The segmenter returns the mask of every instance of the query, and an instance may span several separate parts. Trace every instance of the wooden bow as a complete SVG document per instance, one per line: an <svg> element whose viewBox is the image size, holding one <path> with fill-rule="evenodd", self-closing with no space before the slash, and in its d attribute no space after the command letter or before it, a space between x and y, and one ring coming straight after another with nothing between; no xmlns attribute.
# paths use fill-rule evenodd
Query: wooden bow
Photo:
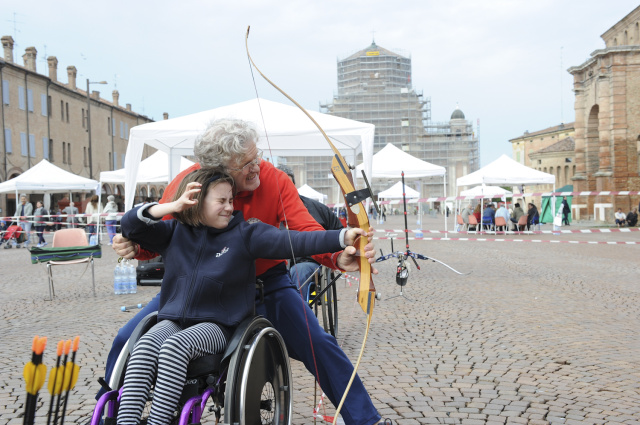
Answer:
<svg viewBox="0 0 640 425"><path fill-rule="evenodd" d="M349 226L362 228L368 233L370 227L366 209L362 203L362 197L355 189L349 166L344 158L315 119L296 101L262 73L249 54L248 39L250 27L248 27L245 39L246 50L250 63L264 79L300 109L315 125L328 143L334 153L331 170L344 196L348 215ZM371 266L364 254L368 238L360 237L356 243L356 247L359 253L358 260L361 275L357 298L362 309L367 315L367 325L361 349L351 377L336 411L333 423L335 425L340 411L357 372L364 350L369 331L375 303L376 290L373 283Z"/></svg>

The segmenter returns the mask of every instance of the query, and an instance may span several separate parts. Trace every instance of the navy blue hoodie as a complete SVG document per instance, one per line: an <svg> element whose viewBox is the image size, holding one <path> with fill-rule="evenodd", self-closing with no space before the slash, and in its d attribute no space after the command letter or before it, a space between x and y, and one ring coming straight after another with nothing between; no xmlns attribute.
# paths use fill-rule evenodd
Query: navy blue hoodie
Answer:
<svg viewBox="0 0 640 425"><path fill-rule="evenodd" d="M233 217L226 228L220 229L205 226L195 227L185 225L175 220L151 220L144 210L156 204L145 204L126 213L121 222L123 236L135 241L145 248L159 253L164 257L165 273L162 286L158 319L176 321L184 328L202 322L212 322L231 327L238 325L242 320L253 312L255 300L255 263L256 258L281 259L290 257L292 250L298 255L312 255L342 250L340 230L307 232L283 231L262 222L246 223L240 211L234 211Z"/></svg>

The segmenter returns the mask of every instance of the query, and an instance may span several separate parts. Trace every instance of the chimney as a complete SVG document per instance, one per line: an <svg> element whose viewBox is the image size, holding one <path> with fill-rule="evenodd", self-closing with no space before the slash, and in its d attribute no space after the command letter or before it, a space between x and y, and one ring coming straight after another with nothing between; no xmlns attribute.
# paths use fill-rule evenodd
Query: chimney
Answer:
<svg viewBox="0 0 640 425"><path fill-rule="evenodd" d="M128 103L126 104L126 108L129 112L130 111L132 110L131 105L132 104Z"/></svg>
<svg viewBox="0 0 640 425"><path fill-rule="evenodd" d="M27 47L25 50L25 54L22 56L24 61L24 66L28 69L34 72L36 72L36 63L37 51L35 47Z"/></svg>
<svg viewBox="0 0 640 425"><path fill-rule="evenodd" d="M13 51L14 41L12 37L10 36L3 36L1 39L3 48L4 50L4 60L8 63L13 63Z"/></svg>
<svg viewBox="0 0 640 425"><path fill-rule="evenodd" d="M54 56L49 56L47 59L49 71L49 77L52 81L57 82L57 71L58 61L56 57Z"/></svg>
<svg viewBox="0 0 640 425"><path fill-rule="evenodd" d="M163 118L164 120L168 120L169 118L169 114L166 112L163 113Z"/></svg>
<svg viewBox="0 0 640 425"><path fill-rule="evenodd" d="M91 98L95 100L99 100L100 98L100 92L95 90L91 92Z"/></svg>
<svg viewBox="0 0 640 425"><path fill-rule="evenodd" d="M77 89L76 82L77 70L75 66L68 66L67 68L68 80L68 86L71 90L75 90Z"/></svg>
<svg viewBox="0 0 640 425"><path fill-rule="evenodd" d="M112 95L113 99L113 103L117 108L119 105L119 93L117 90L113 90Z"/></svg>

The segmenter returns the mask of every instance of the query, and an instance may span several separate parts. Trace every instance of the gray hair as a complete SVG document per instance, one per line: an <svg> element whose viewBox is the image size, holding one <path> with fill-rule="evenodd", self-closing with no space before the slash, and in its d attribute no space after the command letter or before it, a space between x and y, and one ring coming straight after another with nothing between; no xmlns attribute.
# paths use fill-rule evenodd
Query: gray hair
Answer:
<svg viewBox="0 0 640 425"><path fill-rule="evenodd" d="M245 154L247 142L257 143L258 138L258 134L253 125L249 122L238 119L219 119L211 122L204 131L195 139L194 154L202 168L213 168L222 169L227 167L231 160L237 161Z"/></svg>

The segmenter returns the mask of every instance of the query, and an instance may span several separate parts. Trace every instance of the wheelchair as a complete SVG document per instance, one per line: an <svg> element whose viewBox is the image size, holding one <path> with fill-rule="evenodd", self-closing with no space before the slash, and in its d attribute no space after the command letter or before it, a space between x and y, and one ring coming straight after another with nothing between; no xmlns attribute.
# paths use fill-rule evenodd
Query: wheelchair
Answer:
<svg viewBox="0 0 640 425"><path fill-rule="evenodd" d="M213 422L225 425L256 425L261 424L290 425L292 417L292 393L291 372L288 355L283 339L266 318L256 316L245 319L235 331L223 353L206 356L192 360L188 367L187 376L177 411L171 424L176 425L201 424L205 412L214 412L215 419L208 417ZM91 419L91 425L115 425L128 360L138 339L157 322L157 311L145 317L137 327L118 357L109 385L111 389L98 400ZM153 397L153 390L141 417L141 424L145 424Z"/></svg>
<svg viewBox="0 0 640 425"><path fill-rule="evenodd" d="M319 321L322 314L322 324L325 331L335 337L338 338L338 304L337 287L336 280L343 275L327 267L318 265L318 268L312 277L312 280L303 287L302 293L304 298Z"/></svg>

